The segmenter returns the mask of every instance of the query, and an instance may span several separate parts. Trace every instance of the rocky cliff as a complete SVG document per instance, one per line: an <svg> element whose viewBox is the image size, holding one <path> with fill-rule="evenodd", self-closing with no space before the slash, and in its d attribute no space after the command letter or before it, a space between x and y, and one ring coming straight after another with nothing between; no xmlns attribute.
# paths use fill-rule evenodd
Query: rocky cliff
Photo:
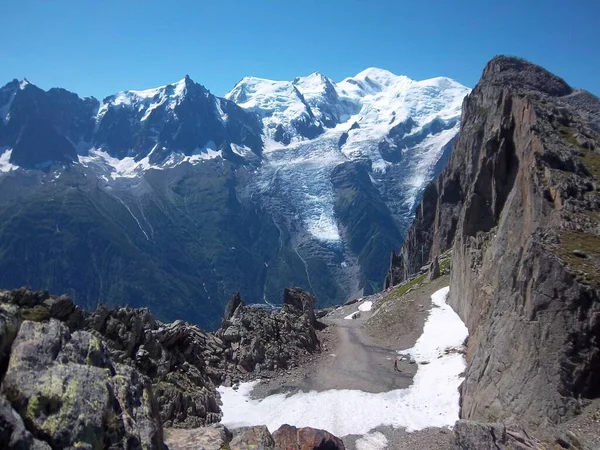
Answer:
<svg viewBox="0 0 600 450"><path fill-rule="evenodd" d="M464 100L460 131L449 163L437 180L426 189L414 223L400 252L393 255L387 282L392 285L416 272L419 268L447 250L452 248L450 303L469 327L468 367L461 391L461 418L492 422L515 420L538 430L547 429L576 415L587 400L600 395L600 175L600 100L587 92L574 90L564 81L540 67L516 58L496 57L485 68L481 81Z"/></svg>

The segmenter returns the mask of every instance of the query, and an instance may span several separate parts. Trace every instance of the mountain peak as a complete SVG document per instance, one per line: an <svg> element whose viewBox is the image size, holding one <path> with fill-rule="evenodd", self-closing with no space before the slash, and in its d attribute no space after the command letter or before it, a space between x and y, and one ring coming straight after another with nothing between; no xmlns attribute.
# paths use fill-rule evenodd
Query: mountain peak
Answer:
<svg viewBox="0 0 600 450"><path fill-rule="evenodd" d="M399 80L411 80L407 77L402 75L397 75L387 70L374 67L370 67L360 72L353 78L358 80L365 81L372 81L384 86L388 86L395 82Z"/></svg>
<svg viewBox="0 0 600 450"><path fill-rule="evenodd" d="M481 83L488 83L514 86L522 90L542 92L554 96L561 96L570 94L573 90L563 79L553 74L542 67L520 58L501 55L495 57L488 62L483 72Z"/></svg>

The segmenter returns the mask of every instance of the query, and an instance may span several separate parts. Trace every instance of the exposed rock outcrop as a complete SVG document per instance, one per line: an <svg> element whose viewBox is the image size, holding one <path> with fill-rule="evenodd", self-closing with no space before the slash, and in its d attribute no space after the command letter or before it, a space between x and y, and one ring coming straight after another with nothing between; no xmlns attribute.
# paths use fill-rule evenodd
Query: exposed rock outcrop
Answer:
<svg viewBox="0 0 600 450"><path fill-rule="evenodd" d="M276 448L283 449L314 450L344 450L345 446L341 440L326 431L312 428L298 428L288 425L283 425L273 433L273 437Z"/></svg>
<svg viewBox="0 0 600 450"><path fill-rule="evenodd" d="M252 449L273 450L345 450L342 440L325 431L308 427L299 429L288 425L283 425L271 435L266 426L241 427L231 432L226 428L221 425L194 429L165 429L165 443L168 444L170 450L220 450L224 449L235 450L248 450Z"/></svg>
<svg viewBox="0 0 600 450"><path fill-rule="evenodd" d="M28 432L35 438L48 444L53 448L76 448L84 442L86 448L140 448L162 449L162 428L150 381L131 367L113 363L105 346L98 338L85 331L70 333L63 323L55 319L44 322L23 321L11 349L9 365L2 382L1 392L25 423ZM16 420L12 430L18 430L19 426Z"/></svg>
<svg viewBox="0 0 600 450"><path fill-rule="evenodd" d="M437 180L426 189L414 223L399 254L393 257L387 283L393 284L419 271L420 267L452 247L451 288L448 300L469 327L468 366L461 390L461 418L490 422L500 422L514 419L534 429L547 429L577 414L584 399L600 397L600 191L600 153L596 150L600 141L600 100L589 93L574 90L562 80L537 66L516 58L496 57L487 65L480 82L464 101L460 133L448 165Z"/></svg>
<svg viewBox="0 0 600 450"><path fill-rule="evenodd" d="M215 335L182 321L166 324L157 321L147 309L121 308L109 310L102 306L92 313L84 312L66 296L56 297L46 293L20 289L13 291L0 291L0 371L1 387L0 421L3 425L0 429L7 441L34 446L70 447L79 442L90 443L91 447L118 447L127 440L130 449L147 442L150 448L162 448L162 426L192 428L204 426L220 421L219 395L215 386L224 381L230 383L252 376L254 371L284 369L306 354L320 349L315 330L314 298L300 289L287 290L281 311L269 311L263 308L245 306L238 293L233 297L224 317L223 326Z"/></svg>
<svg viewBox="0 0 600 450"><path fill-rule="evenodd" d="M262 307L246 306L241 302L233 309L228 307L222 326L215 334L224 344L224 358L218 361L218 371L233 379L251 371L273 370L286 368L304 355L320 349L315 330L317 323L314 311L315 298L299 288L285 289L281 311L270 311ZM234 310L228 318L230 308ZM235 295L231 302L237 302Z"/></svg>

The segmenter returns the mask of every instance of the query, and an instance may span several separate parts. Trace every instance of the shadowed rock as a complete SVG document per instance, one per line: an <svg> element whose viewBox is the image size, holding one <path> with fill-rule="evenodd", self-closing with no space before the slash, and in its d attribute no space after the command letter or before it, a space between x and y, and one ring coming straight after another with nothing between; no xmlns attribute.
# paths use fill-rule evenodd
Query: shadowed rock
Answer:
<svg viewBox="0 0 600 450"><path fill-rule="evenodd" d="M345 446L341 440L335 436L323 430L306 427L304 428L298 428L288 425L283 425L273 433L273 439L277 449L318 450L344 450Z"/></svg>

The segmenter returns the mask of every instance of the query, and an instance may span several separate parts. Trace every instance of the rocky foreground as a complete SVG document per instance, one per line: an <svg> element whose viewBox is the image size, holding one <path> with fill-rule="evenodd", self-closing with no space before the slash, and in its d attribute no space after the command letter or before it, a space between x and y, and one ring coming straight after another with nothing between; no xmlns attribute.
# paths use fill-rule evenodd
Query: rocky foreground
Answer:
<svg viewBox="0 0 600 450"><path fill-rule="evenodd" d="M84 448L163 449L164 445L163 427L196 428L217 423L221 420L220 401L216 384L233 383L257 373L285 368L317 349L319 344L315 333L314 298L300 290L286 290L282 310L273 312L245 306L237 295L230 302L221 328L214 335L181 321L165 324L157 321L147 309L118 308L110 310L100 306L93 314L82 310L67 297L23 289L0 292L0 442L10 449L35 448L43 449ZM257 440L277 449L272 442L287 442L294 439L330 442L337 442L333 436L314 430L281 430L272 436L265 430L239 430L233 435L221 427L216 429L230 448L239 448L236 443Z"/></svg>

